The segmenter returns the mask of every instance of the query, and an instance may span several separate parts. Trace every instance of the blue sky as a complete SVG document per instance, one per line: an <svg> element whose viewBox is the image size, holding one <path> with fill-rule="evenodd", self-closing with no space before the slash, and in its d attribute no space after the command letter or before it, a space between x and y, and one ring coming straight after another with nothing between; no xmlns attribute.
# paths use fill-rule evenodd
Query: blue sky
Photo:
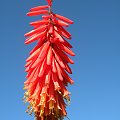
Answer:
<svg viewBox="0 0 120 120"><path fill-rule="evenodd" d="M68 88L71 92L71 105L67 107L68 117L72 120L120 120L120 1L118 0L58 0L54 0L53 11L60 14L72 19L75 23L70 26L69 30L72 34L72 40L69 42L74 46L73 51L77 54L73 59L76 63L71 66L73 73L71 76L76 83ZM24 39L24 34L28 31L32 29L29 25L29 22L39 18L31 18L26 16L26 12L32 7L45 4L45 0L24 0L23 2L18 0L1 0L0 7L0 38L1 42L0 49L0 93L1 97L0 102L0 106L1 120L33 120L33 117L31 117L25 113L26 105L23 104L22 99L24 93L23 89L23 84L25 80L25 75L24 68L25 60L28 56L29 51L32 49L33 45L24 45L25 37Z"/></svg>

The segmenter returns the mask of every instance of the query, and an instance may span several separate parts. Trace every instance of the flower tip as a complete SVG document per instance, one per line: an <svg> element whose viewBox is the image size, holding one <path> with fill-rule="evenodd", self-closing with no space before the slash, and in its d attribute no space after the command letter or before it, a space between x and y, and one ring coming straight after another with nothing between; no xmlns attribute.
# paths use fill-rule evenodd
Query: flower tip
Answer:
<svg viewBox="0 0 120 120"><path fill-rule="evenodd" d="M30 16L30 13L28 13L25 15Z"/></svg>
<svg viewBox="0 0 120 120"><path fill-rule="evenodd" d="M52 0L46 0L49 6L52 6Z"/></svg>
<svg viewBox="0 0 120 120"><path fill-rule="evenodd" d="M24 37L27 37L27 34L24 34Z"/></svg>
<svg viewBox="0 0 120 120"><path fill-rule="evenodd" d="M72 55L72 56L76 56L74 52Z"/></svg>
<svg viewBox="0 0 120 120"><path fill-rule="evenodd" d="M72 80L70 84L74 84L74 80L73 82Z"/></svg>
<svg viewBox="0 0 120 120"><path fill-rule="evenodd" d="M27 40L26 42L25 40L24 44L28 44Z"/></svg>
<svg viewBox="0 0 120 120"><path fill-rule="evenodd" d="M71 20L71 24L74 24L73 20L72 22Z"/></svg>

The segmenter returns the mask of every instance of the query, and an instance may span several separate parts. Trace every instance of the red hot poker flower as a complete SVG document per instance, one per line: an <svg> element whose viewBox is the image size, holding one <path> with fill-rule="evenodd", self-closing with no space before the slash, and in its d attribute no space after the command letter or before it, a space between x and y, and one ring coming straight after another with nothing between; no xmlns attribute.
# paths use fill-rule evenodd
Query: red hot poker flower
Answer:
<svg viewBox="0 0 120 120"><path fill-rule="evenodd" d="M37 120L54 120L63 119L67 114L66 110L66 105L65 100L69 101L70 99L69 94L70 96L70 94L66 88L68 84L68 83L73 84L73 80L69 77L68 73L72 74L71 68L69 67L68 63L72 64L74 63L73 61L68 55L74 56L75 55L73 51L71 50L72 46L65 40L67 39L71 39L71 34L64 28L69 26L69 24L73 24L73 21L63 16L56 14L54 14L51 10L52 1L51 0L47 0L48 4L49 5L39 6L30 9L30 12L27 13L28 16L37 16L42 15L43 19L38 21L33 22L29 23L35 28L33 30L25 34L26 39L25 44L29 44L35 41L37 41L37 43L35 47L30 51L30 55L27 59L26 62L26 66L25 64L27 74L26 76L27 80L24 83L24 88L26 91L24 97L25 101L29 102L28 110L26 110L30 112L30 115L33 111Z"/></svg>

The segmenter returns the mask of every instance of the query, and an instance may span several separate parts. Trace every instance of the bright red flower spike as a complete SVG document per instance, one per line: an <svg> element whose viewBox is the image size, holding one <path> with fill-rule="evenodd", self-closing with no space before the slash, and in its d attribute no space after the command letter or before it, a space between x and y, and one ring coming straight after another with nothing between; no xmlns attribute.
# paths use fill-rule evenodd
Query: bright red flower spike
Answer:
<svg viewBox="0 0 120 120"><path fill-rule="evenodd" d="M71 39L71 34L64 28L69 26L69 24L73 24L73 21L63 16L56 14L53 13L51 9L52 4L52 0L47 0L48 5L40 6L35 7L30 9L30 12L27 13L28 16L37 16L42 15L42 20L32 22L29 24L35 28L31 31L25 34L26 39L25 44L29 44L33 42L37 41L37 45L30 51L30 55L27 59L26 62L27 62L25 66L26 68L27 75L26 76L27 80L24 83L24 88L26 91L24 96L24 100L29 103L28 109L27 111L31 113L34 112L36 119L37 120L60 120L64 118L67 114L66 109L66 105L65 100L69 101L70 99L70 93L66 88L68 84L68 83L72 84L74 83L67 73L73 74L72 73L71 69L68 64L68 63L73 64L74 62L73 61L68 55L74 56L75 55L73 51L71 50L72 46L65 40L67 39Z"/></svg>

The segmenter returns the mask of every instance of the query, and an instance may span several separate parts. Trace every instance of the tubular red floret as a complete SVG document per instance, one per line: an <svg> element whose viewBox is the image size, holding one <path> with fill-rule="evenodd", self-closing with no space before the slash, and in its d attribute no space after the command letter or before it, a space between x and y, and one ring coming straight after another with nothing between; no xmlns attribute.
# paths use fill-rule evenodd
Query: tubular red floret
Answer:
<svg viewBox="0 0 120 120"><path fill-rule="evenodd" d="M70 24L71 24L75 23L71 20L65 17L58 14L55 14L55 18L56 17Z"/></svg>
<svg viewBox="0 0 120 120"><path fill-rule="evenodd" d="M30 9L30 11L35 11L42 10L50 7L47 5L43 5L45 6L38 6Z"/></svg>
<svg viewBox="0 0 120 120"><path fill-rule="evenodd" d="M48 10L41 10L37 11L31 11L27 13L27 16L37 16L43 14L48 14Z"/></svg>

